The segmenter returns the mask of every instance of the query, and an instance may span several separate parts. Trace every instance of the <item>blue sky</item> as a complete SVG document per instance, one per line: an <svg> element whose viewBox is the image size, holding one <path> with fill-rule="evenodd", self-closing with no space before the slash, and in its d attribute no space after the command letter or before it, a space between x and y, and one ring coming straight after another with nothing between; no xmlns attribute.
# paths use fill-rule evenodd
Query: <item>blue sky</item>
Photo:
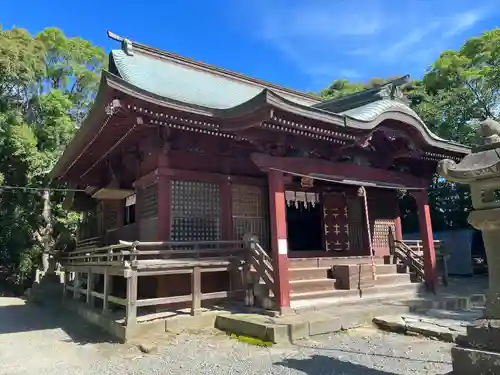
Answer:
<svg viewBox="0 0 500 375"><path fill-rule="evenodd" d="M457 48L468 38L500 25L500 0L230 0L192 1L170 0L112 1L92 0L80 1L2 0L0 11L0 23L5 29L13 26L24 27L34 34L48 26L60 27L68 36L80 36L108 50L118 47L116 43L106 38L106 29L123 36L153 46L296 89L317 91L328 86L336 77L357 81L365 81L371 77L384 77L408 73L418 79L443 50Z"/></svg>

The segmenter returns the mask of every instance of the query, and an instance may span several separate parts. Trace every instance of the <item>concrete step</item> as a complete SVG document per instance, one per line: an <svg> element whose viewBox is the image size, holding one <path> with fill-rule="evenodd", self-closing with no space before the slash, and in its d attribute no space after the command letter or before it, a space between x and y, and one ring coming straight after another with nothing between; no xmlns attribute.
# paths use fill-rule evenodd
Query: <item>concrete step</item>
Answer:
<svg viewBox="0 0 500 375"><path fill-rule="evenodd" d="M289 258L289 268L301 268L324 267L330 267L335 264L371 264L371 258L366 256L361 257L338 257L304 258ZM375 257L374 260L376 264L385 264L385 260L384 257Z"/></svg>
<svg viewBox="0 0 500 375"><path fill-rule="evenodd" d="M377 264L375 269L376 275L382 275L395 274L399 273L398 271L398 267L397 265L389 264Z"/></svg>
<svg viewBox="0 0 500 375"><path fill-rule="evenodd" d="M330 292L302 293L295 293L291 294L292 308L296 310L304 311L314 310L328 305L337 306L340 304L363 302L371 303L371 301L385 299L402 299L406 300L414 298L419 298L425 295L425 288L423 284L417 283L403 283L405 284L377 286L366 288L361 290L334 290Z"/></svg>
<svg viewBox="0 0 500 375"><path fill-rule="evenodd" d="M291 281L298 280L321 279L325 279L331 277L331 269L328 267L308 267L306 268L291 268L289 271L290 279Z"/></svg>
<svg viewBox="0 0 500 375"><path fill-rule="evenodd" d="M290 281L290 285L291 293L300 293L307 292L324 291L335 290L335 279L329 279L325 278L323 279L316 279L300 280L296 280Z"/></svg>
<svg viewBox="0 0 500 375"><path fill-rule="evenodd" d="M385 274L378 274L377 272L377 278L375 281L375 285L378 286L386 286L403 284L407 283L411 283L411 278L410 274L401 273Z"/></svg>
<svg viewBox="0 0 500 375"><path fill-rule="evenodd" d="M359 299L359 290L333 290L323 290L317 291L299 292L291 293L290 297L292 301L296 301L300 303L300 301L306 301L310 302L314 304L314 301L324 299L329 299L334 298L338 301L339 299L346 298L354 298Z"/></svg>

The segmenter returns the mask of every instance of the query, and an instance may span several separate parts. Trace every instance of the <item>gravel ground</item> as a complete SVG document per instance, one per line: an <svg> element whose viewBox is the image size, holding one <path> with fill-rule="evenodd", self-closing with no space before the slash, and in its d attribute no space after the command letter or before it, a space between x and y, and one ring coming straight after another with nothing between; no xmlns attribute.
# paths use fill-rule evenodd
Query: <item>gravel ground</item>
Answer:
<svg viewBox="0 0 500 375"><path fill-rule="evenodd" d="M94 328L69 315L48 311L15 298L0 297L0 374L17 375L40 374L63 375L72 374L77 375L170 374L238 374L249 375L253 374L368 375L407 374L444 374L451 371L450 357L449 353L451 345L435 341L379 332L371 328L363 328L346 333L318 337L292 345L272 348L260 348L233 340L222 334L212 331L149 338L148 343L155 342L158 349L152 354L142 354L135 345L121 345L111 342L107 336L96 332Z"/></svg>

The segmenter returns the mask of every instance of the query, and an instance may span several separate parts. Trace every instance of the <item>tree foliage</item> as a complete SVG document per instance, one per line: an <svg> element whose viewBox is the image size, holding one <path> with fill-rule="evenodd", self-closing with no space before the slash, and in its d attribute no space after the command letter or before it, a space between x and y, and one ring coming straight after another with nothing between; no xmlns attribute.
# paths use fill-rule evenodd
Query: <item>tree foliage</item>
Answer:
<svg viewBox="0 0 500 375"><path fill-rule="evenodd" d="M406 90L411 106L433 132L441 137L471 146L477 143L476 130L477 122L488 117L500 120L500 29L495 29L467 40L459 50L444 51L429 68L422 79L414 81ZM442 180L436 176L429 187L429 195L433 225L436 230L467 227L467 216L471 206L468 188ZM381 84L394 78L383 79L375 78L366 83L354 83L343 80L336 80L326 89L320 92L325 99L336 98ZM400 203L405 231L416 231L418 227L415 204L408 194L402 194Z"/></svg>
<svg viewBox="0 0 500 375"><path fill-rule="evenodd" d="M14 28L9 30L0 30L0 183L4 186L35 188L47 187L50 182L46 176L78 127L95 95L100 73L105 61L105 51L80 38L68 38L58 28L48 28L34 36L24 29ZM39 234L45 224L42 217L43 202L43 191L0 188L0 265L8 265L28 272L38 261L42 247ZM61 206L63 195L59 193L50 193L52 242L57 243L59 238L69 238L68 234L75 230L78 217L73 213L64 211Z"/></svg>

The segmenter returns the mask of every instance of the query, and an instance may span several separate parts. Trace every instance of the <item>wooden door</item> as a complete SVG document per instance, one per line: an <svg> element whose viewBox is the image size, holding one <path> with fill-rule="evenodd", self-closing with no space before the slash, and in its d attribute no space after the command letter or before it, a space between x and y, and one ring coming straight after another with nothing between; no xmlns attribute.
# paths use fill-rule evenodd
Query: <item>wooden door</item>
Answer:
<svg viewBox="0 0 500 375"><path fill-rule="evenodd" d="M325 240L325 250L347 254L349 250L349 231L347 217L347 209L346 198L343 193L335 192L325 192L323 195L323 199L322 203L323 209L324 236Z"/></svg>
<svg viewBox="0 0 500 375"><path fill-rule="evenodd" d="M369 252L367 229L365 211L363 198L356 195L354 196L347 197L347 205L348 215L347 219L349 231L350 255L357 256L364 256L369 255L370 251Z"/></svg>

